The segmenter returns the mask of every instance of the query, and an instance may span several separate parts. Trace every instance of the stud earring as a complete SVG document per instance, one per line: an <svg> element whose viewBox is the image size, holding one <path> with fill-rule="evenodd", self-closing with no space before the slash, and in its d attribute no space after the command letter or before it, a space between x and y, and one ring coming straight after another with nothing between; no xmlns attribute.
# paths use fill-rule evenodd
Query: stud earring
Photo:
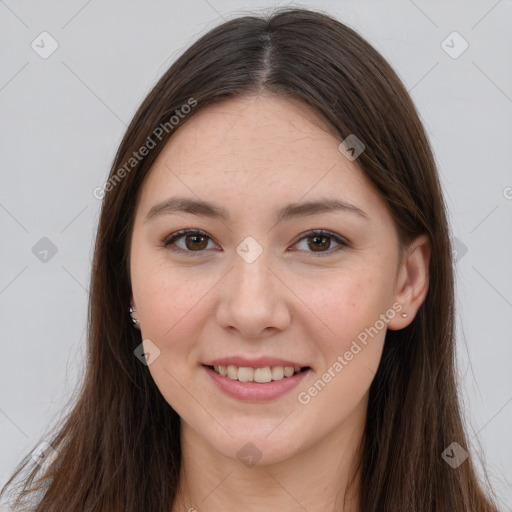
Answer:
<svg viewBox="0 0 512 512"><path fill-rule="evenodd" d="M130 307L129 310L132 323L135 325L139 323L140 323L138 319L134 318L133 313L133 312L137 312L136 311L133 307Z"/></svg>
<svg viewBox="0 0 512 512"><path fill-rule="evenodd" d="M408 314L406 313L402 313L402 315L400 315L404 318L407 318L408 316Z"/></svg>

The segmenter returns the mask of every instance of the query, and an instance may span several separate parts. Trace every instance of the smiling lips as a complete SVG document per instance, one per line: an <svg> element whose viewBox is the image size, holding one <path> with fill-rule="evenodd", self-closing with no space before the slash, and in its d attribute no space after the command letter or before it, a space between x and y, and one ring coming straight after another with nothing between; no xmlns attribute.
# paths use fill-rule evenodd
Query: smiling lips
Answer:
<svg viewBox="0 0 512 512"><path fill-rule="evenodd" d="M250 359L238 356L233 357L227 357L210 361L204 364L218 374L235 381L245 382L268 383L272 381L276 381L291 377L295 374L309 368L309 367L296 362L277 358L263 357L256 359Z"/></svg>
<svg viewBox="0 0 512 512"><path fill-rule="evenodd" d="M202 365L207 374L221 391L235 399L254 403L273 400L285 395L298 385L313 370L308 366L302 366L293 362L276 359L261 359L247 364L248 360L244 358L225 358Z"/></svg>
<svg viewBox="0 0 512 512"><path fill-rule="evenodd" d="M283 379L283 378L290 377L301 371L301 367L279 366L268 366L255 368L246 366L238 367L234 365L213 365L213 370L217 373L232 380L237 380L241 382L249 382L266 383Z"/></svg>

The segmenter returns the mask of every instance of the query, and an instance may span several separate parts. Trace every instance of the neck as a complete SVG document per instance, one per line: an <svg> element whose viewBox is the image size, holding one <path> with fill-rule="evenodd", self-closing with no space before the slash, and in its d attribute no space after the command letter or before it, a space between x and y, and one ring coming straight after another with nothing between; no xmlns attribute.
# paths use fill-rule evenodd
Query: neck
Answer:
<svg viewBox="0 0 512 512"><path fill-rule="evenodd" d="M342 424L319 442L285 460L272 464L247 467L239 461L224 456L197 434L187 423L182 420L181 435L182 456L179 487L172 512L210 512L242 510L246 512L268 512L278 510L286 510L290 512L360 512L361 453L367 402L363 400L356 411Z"/></svg>

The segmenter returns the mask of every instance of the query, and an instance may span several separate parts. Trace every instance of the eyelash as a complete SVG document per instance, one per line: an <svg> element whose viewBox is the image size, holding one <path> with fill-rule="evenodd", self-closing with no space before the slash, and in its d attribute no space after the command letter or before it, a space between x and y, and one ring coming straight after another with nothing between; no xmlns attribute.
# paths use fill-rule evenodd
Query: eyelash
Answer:
<svg viewBox="0 0 512 512"><path fill-rule="evenodd" d="M210 236L204 231L197 229L184 229L171 234L162 241L162 246L174 252L181 253L187 253L194 257L199 256L205 249L194 251L186 250L176 247L171 247L176 241L188 235L198 235L212 240ZM326 230L310 230L302 235L295 243L298 243L305 239L317 236L322 236L330 238L340 245L336 248L325 251L313 252L315 251L305 251L310 252L316 257L318 256L329 255L343 248L350 247L350 243L336 234Z"/></svg>

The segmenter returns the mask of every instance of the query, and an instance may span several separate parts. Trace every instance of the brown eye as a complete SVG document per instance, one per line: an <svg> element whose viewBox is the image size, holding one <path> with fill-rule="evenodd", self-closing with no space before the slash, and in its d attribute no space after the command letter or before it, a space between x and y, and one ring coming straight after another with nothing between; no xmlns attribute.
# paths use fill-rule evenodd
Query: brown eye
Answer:
<svg viewBox="0 0 512 512"><path fill-rule="evenodd" d="M338 235L324 230L314 230L305 234L299 241L307 240L307 247L306 252L318 253L316 255L327 255L337 251L345 247L349 247L349 243ZM331 249L333 242L338 245L338 246Z"/></svg>
<svg viewBox="0 0 512 512"><path fill-rule="evenodd" d="M162 244L164 246L175 252L188 253L191 255L200 255L207 247L212 238L206 233L199 230L181 230L169 236ZM307 240L307 248L302 250L306 252L315 253L319 256L324 255L328 255L341 249L350 246L349 242L334 233L322 230L312 230L304 235L297 244L301 243L303 240ZM332 248L333 243L337 244L337 247Z"/></svg>
<svg viewBox="0 0 512 512"><path fill-rule="evenodd" d="M171 235L163 242L163 246L168 248L176 252L200 253L207 248L210 237L204 232L197 230L182 230ZM181 243L183 238L185 244ZM178 244L179 241L182 245Z"/></svg>
<svg viewBox="0 0 512 512"><path fill-rule="evenodd" d="M207 244L207 241L205 244L206 237L202 235L194 234L188 234L190 235L185 235L185 240L186 240L185 244L187 248L191 250L198 249L202 249L206 248Z"/></svg>
<svg viewBox="0 0 512 512"><path fill-rule="evenodd" d="M308 237L308 240L312 240L314 242L309 243L308 241L308 247L312 249L314 251L326 249L329 249L331 244L330 239L330 237L326 236L318 236L314 235L316 236Z"/></svg>

